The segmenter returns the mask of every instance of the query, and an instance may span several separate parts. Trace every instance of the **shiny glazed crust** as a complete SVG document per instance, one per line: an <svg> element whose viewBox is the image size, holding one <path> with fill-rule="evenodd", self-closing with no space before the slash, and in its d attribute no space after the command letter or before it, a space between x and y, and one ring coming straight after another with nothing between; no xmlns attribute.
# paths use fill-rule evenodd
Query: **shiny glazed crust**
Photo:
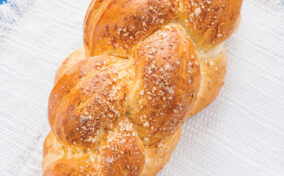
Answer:
<svg viewBox="0 0 284 176"><path fill-rule="evenodd" d="M240 9L242 0L194 0L190 1L180 0L92 0L86 15L84 29L84 46L72 53L63 63L56 74L55 83L49 98L48 115L51 131L44 142L43 167L43 176L110 176L114 175L147 176L156 175L168 161L178 142L181 132L181 126L186 118L199 112L214 100L223 85L227 62L225 52L224 42L238 26Z"/></svg>

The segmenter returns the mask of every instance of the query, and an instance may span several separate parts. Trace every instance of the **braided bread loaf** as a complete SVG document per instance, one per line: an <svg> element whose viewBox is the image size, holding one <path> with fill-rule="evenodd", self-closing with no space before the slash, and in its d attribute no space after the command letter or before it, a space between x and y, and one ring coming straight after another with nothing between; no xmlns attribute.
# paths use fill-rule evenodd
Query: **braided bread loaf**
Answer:
<svg viewBox="0 0 284 176"><path fill-rule="evenodd" d="M178 142L181 132L181 127L186 117L194 115L214 100L223 84L226 68L226 60L224 42L238 26L239 16L242 0L93 0L90 5L85 19L84 32L84 46L73 53L67 58L58 71L55 81L55 85L50 95L48 110L49 121L52 130L47 137L44 144L44 157L43 164L44 176L106 176L115 175L148 176L155 175L169 159Z"/></svg>

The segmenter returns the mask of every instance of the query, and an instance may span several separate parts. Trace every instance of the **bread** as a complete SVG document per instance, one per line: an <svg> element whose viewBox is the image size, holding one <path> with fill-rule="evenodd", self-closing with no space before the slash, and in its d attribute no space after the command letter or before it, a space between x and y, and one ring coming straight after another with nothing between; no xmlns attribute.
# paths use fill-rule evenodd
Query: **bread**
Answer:
<svg viewBox="0 0 284 176"><path fill-rule="evenodd" d="M75 51L66 59L57 72L54 87L50 95L48 109L48 114L51 130L44 143L43 166L43 176L108 176L112 175L147 176L156 175L168 161L179 140L182 125L186 117L192 116L203 109L214 100L223 84L227 64L224 42L234 31L238 27L240 11L242 0L124 0L93 0L88 9L85 20L84 29L84 46Z"/></svg>

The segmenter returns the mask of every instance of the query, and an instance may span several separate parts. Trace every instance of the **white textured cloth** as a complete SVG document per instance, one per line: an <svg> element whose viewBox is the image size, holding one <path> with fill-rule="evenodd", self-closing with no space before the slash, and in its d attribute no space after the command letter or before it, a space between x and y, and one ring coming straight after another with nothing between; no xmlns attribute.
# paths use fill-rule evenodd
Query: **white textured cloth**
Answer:
<svg viewBox="0 0 284 176"><path fill-rule="evenodd" d="M215 102L202 112L194 117L186 120L184 125L181 140L169 163L163 169L159 176L284 176L284 4L283 0L244 0L242 12L242 20L239 30L227 41L228 64L227 73L224 87ZM49 94L53 86L53 80L56 70L65 57L82 44L82 26L85 13L90 0L61 0L57 1L35 0L12 0L6 4L0 5L0 176L30 176L41 175L42 147L44 138L49 130L47 118L47 102ZM6 12L16 5L18 10L12 14Z"/></svg>

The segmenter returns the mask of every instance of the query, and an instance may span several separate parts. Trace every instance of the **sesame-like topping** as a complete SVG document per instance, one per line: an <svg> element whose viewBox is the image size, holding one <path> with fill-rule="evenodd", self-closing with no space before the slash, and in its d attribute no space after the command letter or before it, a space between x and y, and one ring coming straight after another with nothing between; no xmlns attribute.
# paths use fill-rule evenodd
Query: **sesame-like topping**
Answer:
<svg viewBox="0 0 284 176"><path fill-rule="evenodd" d="M196 8L194 12L194 14L197 18L201 13L201 9L200 8Z"/></svg>
<svg viewBox="0 0 284 176"><path fill-rule="evenodd" d="M84 48L81 54L76 53L71 57L82 57L80 61L66 61L60 69L66 70L59 74L49 100L49 121L51 125L54 141L46 145L52 149L50 153L56 151L59 159L53 163L59 175L95 176L102 175L143 175L143 169L148 167L154 157L154 166L160 169L171 153L180 133L180 127L188 114L195 110L196 104L203 95L202 91L208 91L214 84L221 86L215 79L223 76L224 68L218 58L204 57L211 48L224 41L234 30L238 14L231 4L238 6L237 2L228 3L224 1L200 0L180 1L176 0L116 1L107 1L99 0L92 3L86 17L84 31ZM46 158L49 152L44 152ZM213 98L213 95L209 94L209 98ZM67 172L62 174L60 170ZM199 61L197 56L202 57Z"/></svg>

